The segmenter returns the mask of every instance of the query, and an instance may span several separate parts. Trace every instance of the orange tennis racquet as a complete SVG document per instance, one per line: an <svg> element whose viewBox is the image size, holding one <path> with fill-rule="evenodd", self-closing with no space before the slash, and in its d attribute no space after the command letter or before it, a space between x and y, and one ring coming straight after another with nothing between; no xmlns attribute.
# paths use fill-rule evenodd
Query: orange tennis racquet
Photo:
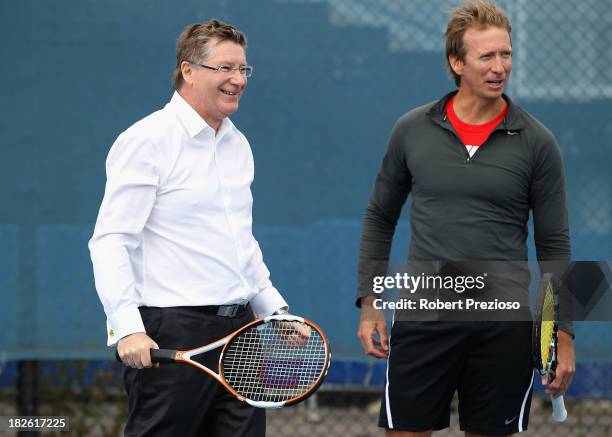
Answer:
<svg viewBox="0 0 612 437"><path fill-rule="evenodd" d="M206 345L188 350L151 349L151 358L153 362L160 363L178 362L188 364L206 373L216 379L231 393L242 401L259 408L277 408L294 404L303 401L316 391L326 376L330 363L330 346L324 334L314 323L293 315L275 315L253 321L228 336ZM218 348L222 346L217 373L192 358L196 356Z"/></svg>

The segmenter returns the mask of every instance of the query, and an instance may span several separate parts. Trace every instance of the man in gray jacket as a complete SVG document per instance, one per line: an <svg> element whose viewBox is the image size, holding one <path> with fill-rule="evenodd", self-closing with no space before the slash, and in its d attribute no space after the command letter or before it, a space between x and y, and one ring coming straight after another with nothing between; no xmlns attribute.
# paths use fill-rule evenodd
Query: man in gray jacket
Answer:
<svg viewBox="0 0 612 437"><path fill-rule="evenodd" d="M509 20L502 10L488 0L467 3L453 12L446 31L446 55L450 71L458 89L438 101L408 112L395 125L366 210L360 254L357 303L363 309L358 333L366 354L388 359L387 378L379 424L391 436L426 436L449 425L450 403L455 391L459 394L461 428L469 435L509 435L527 428L533 380L531 356L531 323L490 321L478 322L442 321L398 322L393 324L390 343L387 335L384 317L373 293L373 278L385 275L395 227L408 194L412 194L410 262L460 261L464 265L478 266L478 262L523 262L527 260L528 217L532 211L538 262L569 261L570 253L563 164L559 148L551 132L505 95L504 90L512 69L512 49ZM559 362L554 382L547 386L546 392L556 397L563 394L571 383L575 367L572 327L567 325L559 335ZM526 289L529 281L519 274L512 277Z"/></svg>

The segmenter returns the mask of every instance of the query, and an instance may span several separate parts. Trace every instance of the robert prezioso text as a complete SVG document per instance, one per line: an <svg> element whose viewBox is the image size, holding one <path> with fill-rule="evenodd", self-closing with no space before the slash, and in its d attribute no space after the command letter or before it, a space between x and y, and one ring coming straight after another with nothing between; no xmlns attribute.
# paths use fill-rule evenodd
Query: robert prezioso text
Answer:
<svg viewBox="0 0 612 437"><path fill-rule="evenodd" d="M486 273L476 276L455 276L427 275L423 273L419 275L410 275L406 273L398 273L392 276L374 276L372 289L377 295L390 288L405 290L412 294L420 290L440 290L453 291L459 295L467 291L482 291L485 287ZM385 301L380 298L373 300L374 309L403 310L517 310L521 307L520 302L512 301L501 301L497 299L489 300L466 298L451 301L438 299L427 298L413 299L403 298L396 301Z"/></svg>
<svg viewBox="0 0 612 437"><path fill-rule="evenodd" d="M482 301L471 298L449 302L438 299L433 300L427 299L411 299L403 298L396 301L385 301L382 299L378 298L373 301L373 305L375 309L403 310L516 310L520 309L520 303L511 301L499 301L497 298L492 301Z"/></svg>

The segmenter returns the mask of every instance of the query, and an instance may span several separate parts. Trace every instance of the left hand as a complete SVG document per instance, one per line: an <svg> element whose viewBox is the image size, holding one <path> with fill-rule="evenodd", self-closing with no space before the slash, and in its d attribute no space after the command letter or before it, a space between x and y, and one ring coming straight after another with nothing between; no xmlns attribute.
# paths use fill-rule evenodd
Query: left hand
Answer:
<svg viewBox="0 0 612 437"><path fill-rule="evenodd" d="M311 327L306 324L295 321L288 321L280 323L280 326L283 331L281 334L281 336L286 343L291 346L297 347L302 346L307 342L311 334Z"/></svg>
<svg viewBox="0 0 612 437"><path fill-rule="evenodd" d="M554 373L554 379L549 385L547 376L542 376L542 384L546 386L546 393L556 398L564 394L570 386L575 372L575 356L573 339L571 335L563 331L559 331L558 335L557 350L557 367Z"/></svg>

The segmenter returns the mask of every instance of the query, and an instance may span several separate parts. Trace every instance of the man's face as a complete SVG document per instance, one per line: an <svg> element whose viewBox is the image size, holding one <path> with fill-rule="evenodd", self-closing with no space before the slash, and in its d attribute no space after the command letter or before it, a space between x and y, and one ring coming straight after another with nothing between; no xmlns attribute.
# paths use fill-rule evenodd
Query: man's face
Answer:
<svg viewBox="0 0 612 437"><path fill-rule="evenodd" d="M215 71L201 67L193 66L193 86L194 96L206 122L213 126L217 126L226 117L236 112L239 106L239 101L247 85L247 78L236 70L226 73ZM246 56L244 48L238 44L229 40L221 41L214 39L210 42L211 48L210 56L202 64L216 68L223 65L235 68L246 65Z"/></svg>
<svg viewBox="0 0 612 437"><path fill-rule="evenodd" d="M485 99L497 99L502 95L512 68L512 48L509 34L505 29L497 27L488 27L481 30L471 28L466 31L463 38L465 50L465 55L463 61L451 57L450 62L455 72L461 76L460 90L468 95Z"/></svg>

